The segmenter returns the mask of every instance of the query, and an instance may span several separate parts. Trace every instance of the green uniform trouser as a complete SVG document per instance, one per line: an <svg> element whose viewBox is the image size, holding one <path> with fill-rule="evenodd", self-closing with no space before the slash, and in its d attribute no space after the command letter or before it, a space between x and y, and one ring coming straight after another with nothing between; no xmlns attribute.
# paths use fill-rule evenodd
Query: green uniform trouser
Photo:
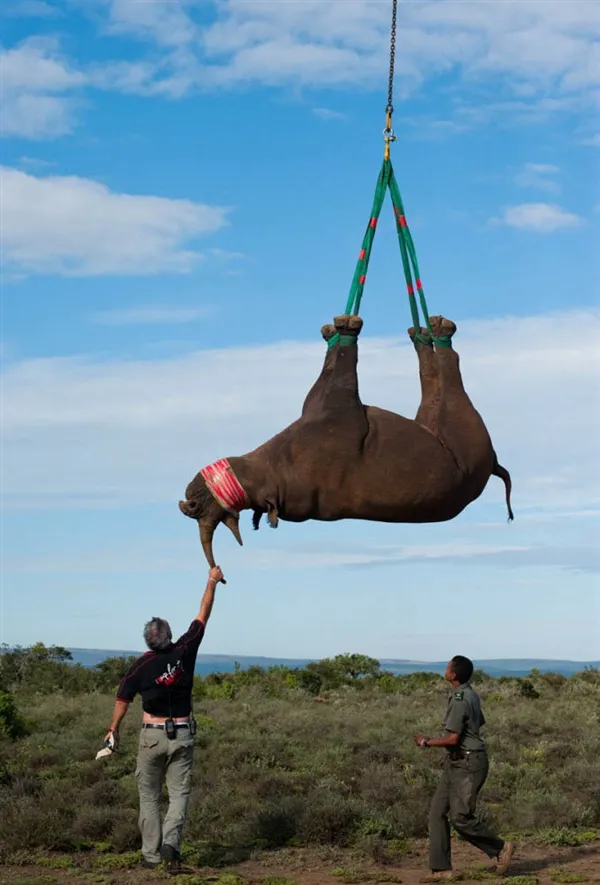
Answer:
<svg viewBox="0 0 600 885"><path fill-rule="evenodd" d="M141 729L136 772L140 801L139 824L142 837L142 854L145 860L154 863L161 862L161 846L169 845L179 853L183 827L185 822L190 791L194 751L194 740L188 729L177 729L175 739L169 740L164 729ZM166 783L169 796L169 806L164 822L161 827L160 807L163 783Z"/></svg>
<svg viewBox="0 0 600 885"><path fill-rule="evenodd" d="M442 777L432 801L429 817L429 865L431 870L440 871L451 870L450 822L459 835L492 858L497 856L504 846L504 841L495 835L488 826L477 817L476 812L477 797L487 778L489 767L487 755L484 751L476 751L462 758L454 758L449 753L445 762Z"/></svg>

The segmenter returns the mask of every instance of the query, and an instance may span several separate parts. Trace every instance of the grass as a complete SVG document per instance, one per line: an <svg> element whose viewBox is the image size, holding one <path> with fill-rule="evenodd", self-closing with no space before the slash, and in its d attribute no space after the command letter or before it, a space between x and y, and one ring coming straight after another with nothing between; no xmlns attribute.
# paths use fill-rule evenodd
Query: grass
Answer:
<svg viewBox="0 0 600 885"><path fill-rule="evenodd" d="M238 688L232 700L204 698L196 702L197 717L204 725L198 731L194 784L185 834L185 860L195 866L229 867L261 850L290 846L353 847L361 857L391 864L411 853L411 840L426 836L429 801L439 776L442 753L418 751L413 742L415 732L438 733L447 691L440 678L415 680L411 692L390 694L374 688L343 687L328 693L329 703L317 704L307 692L291 689L279 697L267 697L254 685ZM21 713L27 720L29 734L17 741L0 732L0 849L10 854L24 850L35 855L52 852L45 865L54 870L69 869L65 853L85 851L98 874L134 867L139 859L135 759L140 708L136 702L124 723L120 751L112 758L94 761L113 708L113 693L38 696L24 690L14 693ZM538 699L521 694L518 681L486 679L478 686L486 713L491 769L480 807L502 834L557 847L581 845L594 838L600 828L600 730L598 726L600 678L574 678L555 684L541 678L534 681ZM510 885L533 885L515 876Z"/></svg>
<svg viewBox="0 0 600 885"><path fill-rule="evenodd" d="M11 885L60 885L59 881L55 876L43 874L41 875L27 876L17 877L11 881Z"/></svg>
<svg viewBox="0 0 600 885"><path fill-rule="evenodd" d="M297 881L284 876L276 875L269 875L262 878L260 885L297 885Z"/></svg>
<svg viewBox="0 0 600 885"><path fill-rule="evenodd" d="M330 871L329 875L340 882L349 883L400 883L402 881L398 875L393 873L387 873L381 870L370 871L347 869L349 868L337 868Z"/></svg>
<svg viewBox="0 0 600 885"><path fill-rule="evenodd" d="M554 883L558 883L558 885L577 885L577 883L581 883L589 881L590 877L589 873L574 873L558 869L548 870L548 874Z"/></svg>
<svg viewBox="0 0 600 885"><path fill-rule="evenodd" d="M128 869L135 867L140 863L142 858L141 851L135 851L133 852L127 852L119 854L102 854L94 858L93 863L94 867L105 871Z"/></svg>
<svg viewBox="0 0 600 885"><path fill-rule="evenodd" d="M539 844L561 847L574 847L584 845L597 839L599 834L594 830L576 830L566 827L555 827L543 829L535 834L535 841Z"/></svg>
<svg viewBox="0 0 600 885"><path fill-rule="evenodd" d="M509 876L504 878L503 882L507 885L538 885L538 879L536 876L526 875L516 875L514 876Z"/></svg>

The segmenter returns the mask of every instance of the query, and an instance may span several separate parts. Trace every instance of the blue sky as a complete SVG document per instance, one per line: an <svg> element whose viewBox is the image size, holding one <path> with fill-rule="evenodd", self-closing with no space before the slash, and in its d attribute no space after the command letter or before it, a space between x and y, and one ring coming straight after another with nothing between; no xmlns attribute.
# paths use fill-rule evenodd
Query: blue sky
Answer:
<svg viewBox="0 0 600 885"><path fill-rule="evenodd" d="M2 23L2 641L138 649L143 620L160 613L181 631L195 614L206 576L195 527L176 507L188 481L207 462L249 451L294 420L323 360L320 326L344 308L382 157L390 3L373 0L220 0L88 0L6 0ZM506 524L502 485L492 478L482 497L451 523L434 526L305 523L252 532L248 513L242 516L243 549L222 529L214 544L225 573L203 652L317 657L353 650L387 658L440 659L459 652L478 658L536 656L590 659L600 656L599 292L600 148L600 4L596 2L431 2L400 3L393 160L416 245L431 313L443 313L459 323L455 340L467 389L488 425L501 461L513 473L515 522ZM405 333L410 318L389 201L376 238L363 306L360 372L362 400L413 416L419 400L417 365Z"/></svg>

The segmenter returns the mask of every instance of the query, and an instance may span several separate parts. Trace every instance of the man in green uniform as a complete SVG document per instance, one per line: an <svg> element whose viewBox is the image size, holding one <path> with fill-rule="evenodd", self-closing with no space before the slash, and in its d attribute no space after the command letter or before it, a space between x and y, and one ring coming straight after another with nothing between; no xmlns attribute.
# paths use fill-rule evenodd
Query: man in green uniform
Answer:
<svg viewBox="0 0 600 885"><path fill-rule="evenodd" d="M445 735L436 739L417 734L415 740L418 747L444 747L447 752L442 777L432 801L429 818L429 864L434 881L452 876L450 822L459 835L498 862L496 871L499 876L504 876L510 865L515 849L514 843L502 840L476 814L477 797L487 778L489 767L487 754L480 730L485 723L479 697L470 684L474 664L466 657L456 655L447 665L445 678L453 688L442 725Z"/></svg>

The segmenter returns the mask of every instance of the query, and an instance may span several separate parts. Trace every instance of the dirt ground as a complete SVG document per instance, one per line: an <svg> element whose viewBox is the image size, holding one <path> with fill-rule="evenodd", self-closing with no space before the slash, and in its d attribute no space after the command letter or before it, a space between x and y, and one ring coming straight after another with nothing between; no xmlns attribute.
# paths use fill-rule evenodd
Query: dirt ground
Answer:
<svg viewBox="0 0 600 885"><path fill-rule="evenodd" d="M164 872L149 871L142 868L120 869L104 869L96 858L84 855L45 857L37 864L28 863L14 864L0 861L0 882L4 885L127 885L175 885L294 885L322 885L349 882L359 885L373 885L384 882L417 885L427 876L425 845L420 844L398 864L377 864L359 860L354 854L333 849L290 849L269 853L226 869L189 869L174 878L166 876ZM504 881L509 885L574 885L578 883L600 883L600 840L580 847L566 848L519 846L512 867ZM454 875L457 881L468 882L493 878L493 866L485 863L486 858L466 844L454 843Z"/></svg>

